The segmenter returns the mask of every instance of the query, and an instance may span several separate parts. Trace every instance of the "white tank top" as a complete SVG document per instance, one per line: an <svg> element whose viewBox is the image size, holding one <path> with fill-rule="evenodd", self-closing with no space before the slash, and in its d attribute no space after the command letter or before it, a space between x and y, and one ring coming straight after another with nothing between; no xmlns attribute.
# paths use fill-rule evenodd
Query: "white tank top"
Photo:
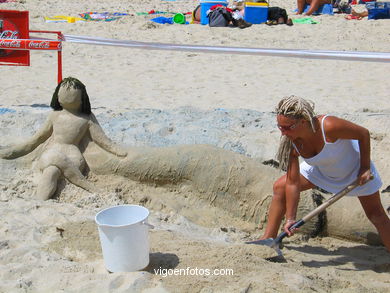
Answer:
<svg viewBox="0 0 390 293"><path fill-rule="evenodd" d="M334 193L338 192L351 183L357 178L360 167L360 153L358 141L349 139L339 139L332 143L326 141L326 134L324 128L324 121L328 115L325 115L321 122L321 129L324 142L324 145L321 151L315 156L308 158L302 157L303 161L300 165L300 171L302 175L314 184L330 192ZM358 187L348 195L369 195L376 192L381 187L382 183L378 173L373 163L371 161L371 171L375 178L364 185ZM297 149L295 145L293 146Z"/></svg>

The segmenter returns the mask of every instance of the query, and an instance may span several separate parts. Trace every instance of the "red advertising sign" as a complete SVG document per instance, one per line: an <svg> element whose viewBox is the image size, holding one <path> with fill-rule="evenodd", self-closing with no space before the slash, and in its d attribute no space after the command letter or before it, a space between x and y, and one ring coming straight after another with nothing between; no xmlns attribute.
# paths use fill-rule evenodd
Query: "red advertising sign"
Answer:
<svg viewBox="0 0 390 293"><path fill-rule="evenodd" d="M28 39L30 40L18 39L0 39L0 49L7 50L61 50L61 45L62 45L61 41L43 40L34 40Z"/></svg>
<svg viewBox="0 0 390 293"><path fill-rule="evenodd" d="M29 40L29 16L28 11L0 10L0 65L7 65L30 66L30 56L29 50L24 49L33 49L25 45L20 39ZM35 47L35 44L31 45ZM42 49L41 47L36 49Z"/></svg>

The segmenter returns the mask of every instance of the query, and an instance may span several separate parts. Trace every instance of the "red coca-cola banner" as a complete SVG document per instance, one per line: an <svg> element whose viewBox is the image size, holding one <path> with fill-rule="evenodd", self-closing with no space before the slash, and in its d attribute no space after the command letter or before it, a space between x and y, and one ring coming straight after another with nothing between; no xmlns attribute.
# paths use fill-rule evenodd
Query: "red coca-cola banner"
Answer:
<svg viewBox="0 0 390 293"><path fill-rule="evenodd" d="M0 39L0 49L9 50L57 50L57 51L61 50L61 45L62 45L61 41L43 40L38 40L10 39L12 40L6 39Z"/></svg>
<svg viewBox="0 0 390 293"><path fill-rule="evenodd" d="M29 40L29 16L28 11L0 10L0 65L5 65L30 66L30 54L28 49L32 49L25 46L20 39ZM25 47L16 47L20 45Z"/></svg>

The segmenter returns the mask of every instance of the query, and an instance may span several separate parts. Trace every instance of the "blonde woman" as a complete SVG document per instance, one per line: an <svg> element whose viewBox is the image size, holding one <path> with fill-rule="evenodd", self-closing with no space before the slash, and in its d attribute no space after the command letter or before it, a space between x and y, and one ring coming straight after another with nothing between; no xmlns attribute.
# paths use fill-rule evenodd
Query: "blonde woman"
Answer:
<svg viewBox="0 0 390 293"><path fill-rule="evenodd" d="M276 237L283 218L285 216L284 231L290 236L294 233L288 229L296 222L296 215L300 192L317 186L335 194L358 178L360 186L353 190L349 195L357 197L368 218L376 228L386 248L390 253L390 221L380 201L379 189L382 184L379 174L370 159L370 135L368 130L351 122L332 116L314 114L314 106L310 101L294 96L282 98L276 109L277 115L277 123L282 135L281 142L278 153L278 158L282 168L287 170L286 174L279 178L274 184L273 190L274 194L271 202L266 230L261 239L274 238ZM369 181L371 172L374 176L374 180ZM304 161L299 165L299 157Z"/></svg>

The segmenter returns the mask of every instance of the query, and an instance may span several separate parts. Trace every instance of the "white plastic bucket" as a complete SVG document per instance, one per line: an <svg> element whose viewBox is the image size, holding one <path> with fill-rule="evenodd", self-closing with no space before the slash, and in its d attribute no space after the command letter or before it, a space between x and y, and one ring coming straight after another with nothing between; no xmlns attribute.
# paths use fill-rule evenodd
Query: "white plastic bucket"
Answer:
<svg viewBox="0 0 390 293"><path fill-rule="evenodd" d="M109 272L131 272L143 269L149 264L149 251L148 230L151 225L146 222L150 212L144 207L136 205L121 205L105 209L96 214L95 220L98 226L99 234L105 266Z"/></svg>

